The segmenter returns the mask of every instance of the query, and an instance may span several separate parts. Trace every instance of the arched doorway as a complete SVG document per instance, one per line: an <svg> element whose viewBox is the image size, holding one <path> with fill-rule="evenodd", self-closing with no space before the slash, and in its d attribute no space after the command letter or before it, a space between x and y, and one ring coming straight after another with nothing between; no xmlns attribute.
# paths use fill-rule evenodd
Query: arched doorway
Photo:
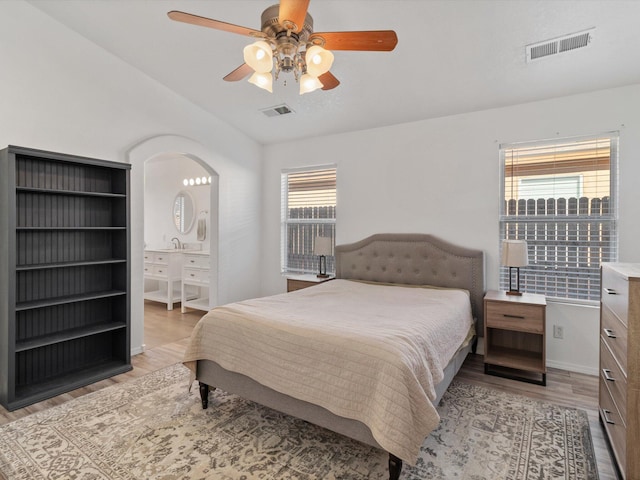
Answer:
<svg viewBox="0 0 640 480"><path fill-rule="evenodd" d="M218 294L219 196L219 175L208 161L214 156L200 144L188 138L171 135L164 135L144 140L129 150L127 157L132 166L131 175L131 250L131 338L132 354L144 352L144 265L143 254L145 246L144 226L145 222L144 210L145 186L145 165L159 159L174 158L185 162L195 162L201 166L211 178L208 212L208 227L210 262L210 287L209 294L213 305L218 304Z"/></svg>

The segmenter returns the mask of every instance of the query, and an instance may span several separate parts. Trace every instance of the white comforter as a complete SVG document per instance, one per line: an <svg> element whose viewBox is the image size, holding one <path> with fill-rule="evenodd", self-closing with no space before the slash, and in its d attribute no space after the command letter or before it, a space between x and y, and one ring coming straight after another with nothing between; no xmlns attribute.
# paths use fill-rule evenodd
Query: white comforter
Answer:
<svg viewBox="0 0 640 480"><path fill-rule="evenodd" d="M434 385L442 380L444 367L468 337L473 324L468 292L461 290L376 285L344 280L334 280L295 292L239 302L215 308L203 317L194 329L183 362L195 372L195 361L203 359L213 360L225 369L243 374L268 387L296 398L322 406L337 415L361 421L369 427L375 439L384 449L410 464L414 465L424 438L438 425L439 417L431 401L435 398Z"/></svg>

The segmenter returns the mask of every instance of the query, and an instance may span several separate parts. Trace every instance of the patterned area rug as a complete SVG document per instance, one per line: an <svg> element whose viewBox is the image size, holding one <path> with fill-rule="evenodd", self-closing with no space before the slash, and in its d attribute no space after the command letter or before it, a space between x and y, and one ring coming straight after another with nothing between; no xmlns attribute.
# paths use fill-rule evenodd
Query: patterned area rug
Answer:
<svg viewBox="0 0 640 480"><path fill-rule="evenodd" d="M212 394L209 409L202 411L196 386L187 393L189 370L178 364L127 383L110 387L0 427L0 477L8 479L163 479L269 480L274 479L314 480L319 479L387 479L387 454L293 418L217 390ZM510 479L598 479L597 471L586 413L454 381L438 409L442 419L439 428L426 439L417 465L403 467L402 480L443 479L490 480Z"/></svg>

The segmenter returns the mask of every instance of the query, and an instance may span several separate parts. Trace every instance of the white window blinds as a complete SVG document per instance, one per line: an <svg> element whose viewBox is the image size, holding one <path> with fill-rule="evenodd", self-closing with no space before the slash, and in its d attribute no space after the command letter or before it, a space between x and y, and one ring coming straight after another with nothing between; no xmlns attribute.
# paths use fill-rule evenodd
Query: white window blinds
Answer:
<svg viewBox="0 0 640 480"><path fill-rule="evenodd" d="M600 294L599 269L601 262L617 261L617 253L617 134L607 134L602 136L537 143L501 145L502 195L500 218L500 239L526 239L528 246L529 266L521 268L521 290L554 298L598 301ZM501 269L500 282L501 288L508 289L508 268Z"/></svg>
<svg viewBox="0 0 640 480"><path fill-rule="evenodd" d="M319 272L318 257L313 254L314 241L317 236L330 237L332 245L335 245L336 201L336 167L288 171L282 172L281 199L282 207L281 222L282 226L281 239L281 269L283 273L315 273ZM333 273L335 269L334 256L327 256L327 273Z"/></svg>

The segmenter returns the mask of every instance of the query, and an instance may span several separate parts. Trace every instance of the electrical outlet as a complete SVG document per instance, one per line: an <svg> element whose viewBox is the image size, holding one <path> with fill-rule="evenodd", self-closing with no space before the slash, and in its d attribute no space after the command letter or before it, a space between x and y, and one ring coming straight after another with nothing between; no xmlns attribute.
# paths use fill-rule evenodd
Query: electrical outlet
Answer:
<svg viewBox="0 0 640 480"><path fill-rule="evenodd" d="M563 327L558 325L553 325L553 337L559 339L563 339Z"/></svg>

